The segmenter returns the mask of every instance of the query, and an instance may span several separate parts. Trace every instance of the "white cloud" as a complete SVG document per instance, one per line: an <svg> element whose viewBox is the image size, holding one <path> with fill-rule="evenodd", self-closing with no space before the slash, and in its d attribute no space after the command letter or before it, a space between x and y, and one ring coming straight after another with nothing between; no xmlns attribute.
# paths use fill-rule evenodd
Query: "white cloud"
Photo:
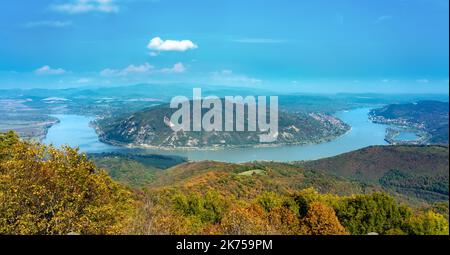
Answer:
<svg viewBox="0 0 450 255"><path fill-rule="evenodd" d="M44 66L36 70L35 71L36 74L41 75L58 75L65 74L66 72L64 69L60 68L54 69L47 65Z"/></svg>
<svg viewBox="0 0 450 255"><path fill-rule="evenodd" d="M154 68L153 66L147 63L144 63L146 64L136 66L134 65L130 65L123 70L123 72L127 74L130 73L145 73L149 71Z"/></svg>
<svg viewBox="0 0 450 255"><path fill-rule="evenodd" d="M69 2L62 4L55 4L50 6L51 9L55 11L72 14L75 14L91 12L116 13L119 12L119 5L115 4L115 0L73 0Z"/></svg>
<svg viewBox="0 0 450 255"><path fill-rule="evenodd" d="M415 81L418 83L424 84L428 84L430 81L427 79L420 79Z"/></svg>
<svg viewBox="0 0 450 255"><path fill-rule="evenodd" d="M141 74L148 73L155 68L151 65L147 63L145 63L141 65L130 65L127 67L123 69L105 69L99 73L101 74L99 75L106 76L126 76L130 74Z"/></svg>
<svg viewBox="0 0 450 255"><path fill-rule="evenodd" d="M70 21L36 21L34 22L30 22L26 24L25 23L25 28L46 27L59 28L61 28L71 26L72 26L72 22Z"/></svg>
<svg viewBox="0 0 450 255"><path fill-rule="evenodd" d="M181 63L176 63L172 68L168 68L160 70L164 73L182 73L186 71L186 67Z"/></svg>
<svg viewBox="0 0 450 255"><path fill-rule="evenodd" d="M198 48L198 46L191 41L189 40L183 40L179 41L175 40L164 40L159 37L154 37L156 38L151 39L147 47L149 49L155 51L179 51L183 52L189 50Z"/></svg>

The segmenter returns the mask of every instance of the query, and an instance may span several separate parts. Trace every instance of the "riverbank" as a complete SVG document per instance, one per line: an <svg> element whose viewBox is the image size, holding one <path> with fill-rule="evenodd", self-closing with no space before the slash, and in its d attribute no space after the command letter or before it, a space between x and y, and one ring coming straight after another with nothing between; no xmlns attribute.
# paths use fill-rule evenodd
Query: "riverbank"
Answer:
<svg viewBox="0 0 450 255"><path fill-rule="evenodd" d="M179 149L163 150L156 148L128 148L106 144L100 141L91 123L95 118L72 115L56 115L61 121L61 123L50 128L48 137L44 143L52 143L58 146L64 144L68 144L72 146L78 146L82 152L113 152L130 153L151 154L174 155L185 157L192 161L210 160L237 163L261 160L266 161L277 161L286 162L302 160L310 160L333 156L373 145L384 145L388 144L384 139L387 126L373 123L368 118L369 108L360 108L348 111L341 111L334 115L352 127L344 134L335 139L317 144L308 144L270 147L266 146L239 148L225 148L213 150L181 150Z"/></svg>

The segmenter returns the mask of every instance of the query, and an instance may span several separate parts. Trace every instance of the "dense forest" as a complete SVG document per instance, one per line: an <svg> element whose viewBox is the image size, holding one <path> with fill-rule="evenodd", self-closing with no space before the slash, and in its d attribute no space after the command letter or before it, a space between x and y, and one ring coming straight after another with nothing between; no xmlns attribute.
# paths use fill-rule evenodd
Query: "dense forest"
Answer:
<svg viewBox="0 0 450 255"><path fill-rule="evenodd" d="M156 167L149 177L148 182L136 183L127 175L121 179L121 166L115 160L117 179L113 180L106 171L93 162L103 160L103 167L108 168L108 161L99 157L89 157L69 147L58 149L37 143L20 140L14 132L0 134L0 234L7 234L234 234L363 235L373 232L384 235L397 234L422 235L448 234L448 203L442 202L429 203L415 206L405 203L376 186L346 178L289 164L256 162L245 164L231 164L212 162L189 162L170 166L163 157L157 160L161 168ZM388 172L395 177L385 181L387 185L402 187L409 177L397 172ZM129 158L129 162L136 162L140 160L141 174L145 171L146 160ZM117 156L107 155L111 159Z"/></svg>

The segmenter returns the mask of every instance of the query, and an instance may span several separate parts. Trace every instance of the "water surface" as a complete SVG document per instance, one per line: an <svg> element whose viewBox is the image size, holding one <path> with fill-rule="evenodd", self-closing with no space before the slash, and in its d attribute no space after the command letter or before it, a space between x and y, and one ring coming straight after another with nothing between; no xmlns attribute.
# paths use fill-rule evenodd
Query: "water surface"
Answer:
<svg viewBox="0 0 450 255"><path fill-rule="evenodd" d="M414 132L401 131L396 137L395 135L395 140L398 141L406 141L404 142L411 141L415 141L419 139L419 136Z"/></svg>
<svg viewBox="0 0 450 255"><path fill-rule="evenodd" d="M103 152L116 150L117 148L113 146L100 142L95 131L90 125L90 122L95 118L76 115L67 115L62 114L58 115L52 115L60 120L60 122L49 129L46 137L43 142L46 144L52 144L57 147L64 145L68 145L72 147L79 147L81 152Z"/></svg>
<svg viewBox="0 0 450 255"><path fill-rule="evenodd" d="M82 152L105 152L118 151L178 155L187 157L191 160L211 160L231 162L245 162L257 160L285 161L310 160L333 156L373 145L384 145L388 143L384 140L387 126L373 123L368 118L369 108L361 108L348 111L341 111L334 115L352 126L351 130L346 134L330 142L319 144L287 146L279 147L255 148L237 148L206 151L202 150L198 151L177 151L134 149L130 149L112 146L100 142L93 128L89 126L89 122L94 119L88 117L72 115L53 115L62 121L50 129L44 143L52 143L58 146L65 144L79 147Z"/></svg>

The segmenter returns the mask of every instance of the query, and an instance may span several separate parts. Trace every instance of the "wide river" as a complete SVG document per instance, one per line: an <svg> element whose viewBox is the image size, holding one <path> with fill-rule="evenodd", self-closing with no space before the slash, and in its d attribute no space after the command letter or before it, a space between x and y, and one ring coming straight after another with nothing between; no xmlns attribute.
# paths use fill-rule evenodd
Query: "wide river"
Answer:
<svg viewBox="0 0 450 255"><path fill-rule="evenodd" d="M319 144L258 148L240 148L213 150L207 151L203 150L199 151L170 151L135 149L130 149L113 146L100 142L93 128L89 126L89 122L93 120L93 118L75 115L52 115L59 119L60 123L50 128L44 143L48 144L52 144L58 147L65 144L70 146L79 147L81 152L94 152L92 153L120 151L143 153L179 155L184 156L192 160L212 160L230 162L245 162L257 160L289 161L304 160L310 160L333 156L372 145L383 145L387 144L384 139L387 126L373 123L368 119L369 108L361 108L353 110L339 112L334 115L353 127L350 131L344 135L330 142Z"/></svg>

